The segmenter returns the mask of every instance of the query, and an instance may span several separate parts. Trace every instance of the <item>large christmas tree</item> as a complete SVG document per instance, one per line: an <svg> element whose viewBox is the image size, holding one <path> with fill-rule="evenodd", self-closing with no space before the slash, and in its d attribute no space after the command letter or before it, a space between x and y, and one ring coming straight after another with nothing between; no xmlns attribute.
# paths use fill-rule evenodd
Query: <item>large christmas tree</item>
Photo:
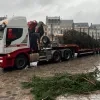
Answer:
<svg viewBox="0 0 100 100"><path fill-rule="evenodd" d="M100 44L99 40L97 40L90 36L86 33L84 32L80 32L73 30L68 30L70 31L66 31L62 34L65 34L63 36L63 40L64 44L76 44L80 46L82 48L95 48L100 46Z"/></svg>

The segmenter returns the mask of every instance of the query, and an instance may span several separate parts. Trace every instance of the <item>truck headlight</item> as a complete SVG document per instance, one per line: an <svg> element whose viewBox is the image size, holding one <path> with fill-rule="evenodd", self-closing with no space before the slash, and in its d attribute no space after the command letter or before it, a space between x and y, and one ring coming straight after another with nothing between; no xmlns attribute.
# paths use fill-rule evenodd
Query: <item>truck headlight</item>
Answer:
<svg viewBox="0 0 100 100"><path fill-rule="evenodd" d="M4 62L2 61L4 60L0 60L0 63Z"/></svg>

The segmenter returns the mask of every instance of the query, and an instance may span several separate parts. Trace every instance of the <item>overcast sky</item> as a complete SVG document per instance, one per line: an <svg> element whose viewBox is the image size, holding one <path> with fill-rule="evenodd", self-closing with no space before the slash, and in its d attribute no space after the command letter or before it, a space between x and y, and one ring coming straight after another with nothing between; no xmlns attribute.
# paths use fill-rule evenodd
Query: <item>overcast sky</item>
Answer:
<svg viewBox="0 0 100 100"><path fill-rule="evenodd" d="M46 16L59 16L63 19L73 19L75 23L76 22L84 22L95 23L99 24L100 22L100 0L0 0L0 16L8 15L9 17L13 16L13 14L16 16L26 16L28 20L39 20L37 21L41 20L45 22Z"/></svg>

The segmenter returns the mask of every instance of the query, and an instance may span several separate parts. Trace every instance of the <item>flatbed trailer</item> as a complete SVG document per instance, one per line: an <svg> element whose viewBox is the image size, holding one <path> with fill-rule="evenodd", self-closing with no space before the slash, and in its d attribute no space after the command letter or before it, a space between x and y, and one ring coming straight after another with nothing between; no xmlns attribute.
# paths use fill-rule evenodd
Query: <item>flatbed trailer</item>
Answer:
<svg viewBox="0 0 100 100"><path fill-rule="evenodd" d="M74 57L75 53L79 52L78 51L78 46L76 45L68 45L64 46L60 46L48 48L42 48L44 49L40 50L39 55L41 59L40 60L40 61L44 60L48 61L51 60L55 62L59 62L61 60L69 60L69 59Z"/></svg>

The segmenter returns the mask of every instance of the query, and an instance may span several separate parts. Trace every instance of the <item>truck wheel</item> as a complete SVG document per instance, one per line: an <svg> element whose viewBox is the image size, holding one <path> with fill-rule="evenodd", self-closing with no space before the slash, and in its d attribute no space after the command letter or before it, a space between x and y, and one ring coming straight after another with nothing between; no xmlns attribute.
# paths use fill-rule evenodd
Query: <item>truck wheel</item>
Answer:
<svg viewBox="0 0 100 100"><path fill-rule="evenodd" d="M72 51L71 56L71 58L74 58L75 56L75 51Z"/></svg>
<svg viewBox="0 0 100 100"><path fill-rule="evenodd" d="M61 60L61 56L59 52L54 52L53 57L53 61L55 62L59 62Z"/></svg>
<svg viewBox="0 0 100 100"><path fill-rule="evenodd" d="M15 61L15 65L16 69L20 70L25 68L27 66L28 62L27 57L23 55L20 55L16 57Z"/></svg>
<svg viewBox="0 0 100 100"><path fill-rule="evenodd" d="M71 52L69 50L65 50L64 53L64 60L69 60L71 57Z"/></svg>

